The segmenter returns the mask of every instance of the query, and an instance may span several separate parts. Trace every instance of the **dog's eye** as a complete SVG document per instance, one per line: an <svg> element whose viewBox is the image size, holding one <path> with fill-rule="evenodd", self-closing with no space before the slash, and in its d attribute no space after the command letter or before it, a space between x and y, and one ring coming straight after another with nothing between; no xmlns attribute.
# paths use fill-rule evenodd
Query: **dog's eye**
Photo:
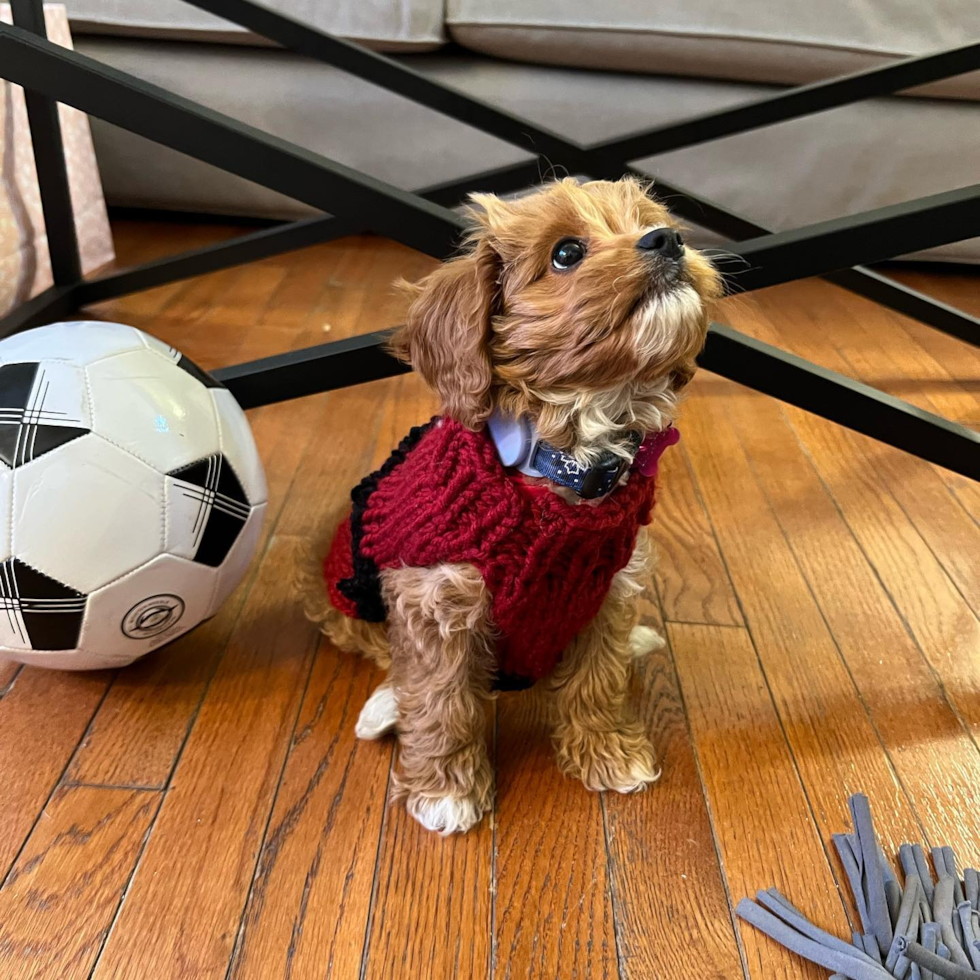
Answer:
<svg viewBox="0 0 980 980"><path fill-rule="evenodd" d="M561 240L555 247L552 254L552 263L554 268L558 270L567 270L580 262L585 257L586 251L585 244L580 240L570 238Z"/></svg>

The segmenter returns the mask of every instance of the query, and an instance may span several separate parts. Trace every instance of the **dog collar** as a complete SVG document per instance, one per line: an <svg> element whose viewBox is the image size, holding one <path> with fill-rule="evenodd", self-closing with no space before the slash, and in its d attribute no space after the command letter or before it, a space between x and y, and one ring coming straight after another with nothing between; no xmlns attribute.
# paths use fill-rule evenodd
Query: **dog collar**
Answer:
<svg viewBox="0 0 980 980"><path fill-rule="evenodd" d="M660 457L665 449L679 440L679 432L671 426L642 440L639 432L629 433L634 450L631 458L624 458L610 452L606 453L592 466L585 466L572 456L541 439L534 425L526 417L515 418L496 411L488 421L488 428L502 464L506 467L515 467L526 475L546 478L561 486L569 488L584 499L595 499L608 495L619 483L623 475L633 466L647 478L656 474Z"/></svg>

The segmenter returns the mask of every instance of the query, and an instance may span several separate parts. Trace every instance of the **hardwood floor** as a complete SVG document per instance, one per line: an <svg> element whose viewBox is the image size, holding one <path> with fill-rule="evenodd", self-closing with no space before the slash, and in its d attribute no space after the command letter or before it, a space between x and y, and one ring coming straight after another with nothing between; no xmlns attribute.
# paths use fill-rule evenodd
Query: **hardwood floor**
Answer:
<svg viewBox="0 0 980 980"><path fill-rule="evenodd" d="M665 630L670 645L645 661L633 692L664 757L664 777L651 791L636 797L595 796L557 774L539 705L533 696L502 695L487 723L498 773L496 812L469 835L444 840L425 832L387 799L393 745L355 741L353 722L379 674L325 644L298 611L289 573L303 547L354 483L437 406L413 375L250 412L271 485L268 518L258 558L218 617L126 671L72 675L0 665L0 980L403 980L566 978L795 980L823 975L733 919L731 906L744 895L776 884L819 925L849 936L848 915L829 835L848 827L847 794L868 792L887 854L905 840L951 844L963 858L980 859L980 617L980 486L703 372L684 407L681 446L667 453L654 529L662 561L645 598L645 619ZM423 275L432 261L388 241L353 238L102 304L90 315L137 324L209 368L379 328L400 315L391 280ZM806 281L727 301L717 319L966 424L980 425L980 352L819 281ZM121 223L114 229L126 264L218 240L241 230L223 226ZM903 271L898 279L980 314L980 273Z"/></svg>

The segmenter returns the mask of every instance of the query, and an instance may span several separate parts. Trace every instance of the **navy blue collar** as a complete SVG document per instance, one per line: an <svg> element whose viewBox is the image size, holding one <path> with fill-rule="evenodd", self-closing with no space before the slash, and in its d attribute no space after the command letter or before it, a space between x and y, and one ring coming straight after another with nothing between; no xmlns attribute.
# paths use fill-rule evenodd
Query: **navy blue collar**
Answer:
<svg viewBox="0 0 980 980"><path fill-rule="evenodd" d="M569 488L583 499L596 499L607 495L613 491L632 464L633 456L626 458L607 451L592 466L584 466L573 456L540 439L534 426L526 418L515 419L495 411L488 422L488 428L504 467L516 467L526 475L546 478L560 486ZM634 456L640 445L640 433L630 433Z"/></svg>

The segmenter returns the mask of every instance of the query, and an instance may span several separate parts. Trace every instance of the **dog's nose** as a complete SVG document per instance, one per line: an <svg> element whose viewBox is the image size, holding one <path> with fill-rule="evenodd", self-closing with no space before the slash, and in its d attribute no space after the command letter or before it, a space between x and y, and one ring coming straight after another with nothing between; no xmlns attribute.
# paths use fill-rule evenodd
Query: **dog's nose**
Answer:
<svg viewBox="0 0 980 980"><path fill-rule="evenodd" d="M637 241L637 248L673 260L678 260L683 256L684 244L681 235L673 229L666 227L661 227L648 232Z"/></svg>

